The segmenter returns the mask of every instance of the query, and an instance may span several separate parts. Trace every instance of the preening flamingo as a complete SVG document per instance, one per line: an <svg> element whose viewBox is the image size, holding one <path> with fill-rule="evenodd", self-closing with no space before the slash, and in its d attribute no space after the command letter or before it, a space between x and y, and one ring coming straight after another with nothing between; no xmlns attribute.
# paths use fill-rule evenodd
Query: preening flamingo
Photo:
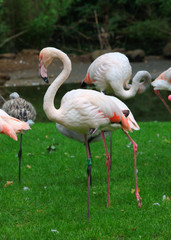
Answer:
<svg viewBox="0 0 171 240"><path fill-rule="evenodd" d="M17 141L17 134L20 133L21 133L26 130L29 130L30 128L28 124L29 123L23 122L21 121L8 115L8 114L1 109L0 110L0 133L4 134L8 136Z"/></svg>
<svg viewBox="0 0 171 240"><path fill-rule="evenodd" d="M138 71L132 80L132 84L130 84L130 81L132 73L132 69L130 63L128 59L124 54L117 52L110 52L100 56L92 62L87 71L86 77L84 79L81 86L83 87L88 84L94 84L97 90L104 92L109 93L118 97L121 99L128 99L134 97L137 93L141 93L145 92L148 87L150 86L151 82L151 75L146 71ZM111 133L110 144L112 146L112 135ZM141 79L144 81L140 83Z"/></svg>
<svg viewBox="0 0 171 240"><path fill-rule="evenodd" d="M151 84L154 88L154 90L155 94L159 97L164 104L167 109L171 114L171 110L167 104L161 96L159 90L166 90L171 91L171 67L165 71L158 76ZM168 98L169 101L171 101L171 95L169 95Z"/></svg>
<svg viewBox="0 0 171 240"><path fill-rule="evenodd" d="M29 125L33 124L34 119L35 121L36 115L36 111L32 104L20 97L18 93L14 92L15 93L11 93L9 97L11 99L9 100L4 102L3 106L2 104L2 109L11 116L25 122L28 122ZM20 137L20 148L18 153L19 163L19 182L20 184L21 176L21 166L22 148L22 139L23 135L21 132Z"/></svg>
<svg viewBox="0 0 171 240"><path fill-rule="evenodd" d="M128 59L124 54L117 52L110 52L100 56L92 62L87 71L86 77L83 81L82 86L89 84L94 84L97 90L104 91L109 93L113 95L113 94L121 99L128 99L134 97L138 93L142 93L150 86L151 82L151 75L146 71L138 71L132 80L132 84L129 83L132 73L132 69ZM144 81L140 83L141 80L145 80Z"/></svg>
<svg viewBox="0 0 171 240"><path fill-rule="evenodd" d="M87 135L91 129L97 129L101 130L102 139L104 144L106 154L107 176L107 187L108 205L110 208L109 181L110 157L108 151L104 135L104 131L110 131L118 129L122 129L134 145L135 151L135 171L136 191L136 195L138 206L141 207L141 199L138 192L137 182L136 175L136 156L137 146L127 133L127 130L132 131L132 129L138 130L139 127L134 118L131 112L125 104L118 99L93 90L81 89L73 90L66 93L62 98L60 108L56 109L54 105L54 99L57 92L60 86L65 82L69 75L71 71L71 61L65 53L58 49L50 47L48 47L41 50L39 57L40 63L39 69L41 77L48 83L47 70L48 66L50 65L54 58L58 58L62 61L64 66L62 71L56 78L48 88L45 94L43 104L43 108L49 120L56 122L63 125L67 128L75 131L84 135L86 147L87 154L87 158L90 159L90 153L88 148ZM90 177L88 177L88 217L90 216L89 201L89 195ZM91 161L89 164L91 165Z"/></svg>

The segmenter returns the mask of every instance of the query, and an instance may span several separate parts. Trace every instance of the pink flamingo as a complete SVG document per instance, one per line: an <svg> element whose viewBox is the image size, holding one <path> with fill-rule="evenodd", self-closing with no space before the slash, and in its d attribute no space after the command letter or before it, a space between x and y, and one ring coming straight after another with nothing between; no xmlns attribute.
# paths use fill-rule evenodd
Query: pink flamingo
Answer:
<svg viewBox="0 0 171 240"><path fill-rule="evenodd" d="M55 48L48 47L41 50L39 57L40 63L39 69L41 77L43 78L45 82L48 82L47 71L48 66L50 65L54 58L58 58L62 61L64 66L62 72L56 78L48 88L46 92L44 97L43 108L49 120L56 122L71 130L73 130L84 135L86 147L87 154L87 158L90 159L90 154L87 141L87 135L91 129L97 129L101 130L102 139L104 144L106 154L107 176L107 204L110 208L109 180L110 159L104 135L104 131L110 131L118 129L122 129L127 136L133 144L135 153L134 155L135 169L136 198L139 207L141 207L142 203L140 196L138 192L136 172L136 160L137 144L131 139L127 133L127 130L132 131L132 129L139 130L139 127L134 118L131 112L125 104L118 99L93 90L81 89L73 90L66 93L62 98L60 108L56 109L54 105L54 100L56 93L61 85L65 82L69 75L71 71L71 62L67 55L61 51ZM88 177L88 219L90 216L89 188L90 186L90 177ZM88 163L91 165L91 162Z"/></svg>
<svg viewBox="0 0 171 240"><path fill-rule="evenodd" d="M13 139L17 141L17 135L18 133L22 133L25 130L29 130L30 128L28 124L29 123L23 122L17 119L12 117L5 112L1 109L0 110L0 133L7 135Z"/></svg>
<svg viewBox="0 0 171 240"><path fill-rule="evenodd" d="M167 109L171 114L171 110L164 100L161 96L159 90L166 90L171 91L171 67L162 73L151 83L154 88L154 90L155 94L159 97L164 104ZM169 101L171 101L171 95L169 95L168 98Z"/></svg>
<svg viewBox="0 0 171 240"><path fill-rule="evenodd" d="M132 73L132 69L130 63L128 59L124 54L117 52L110 52L100 56L92 62L87 71L87 73L83 81L81 86L84 87L88 84L94 84L97 90L108 93L113 94L121 99L128 99L134 97L137 93L141 93L145 92L148 87L150 86L151 82L151 75L146 71L138 71L132 80L132 84L130 84L130 81ZM110 144L112 147L112 133L110 133ZM139 81L143 80L143 82Z"/></svg>
<svg viewBox="0 0 171 240"><path fill-rule="evenodd" d="M151 82L151 75L146 71L138 71L132 80L132 84L129 83L132 73L132 69L128 59L124 54L117 52L110 52L112 53L107 53L100 56L92 62L87 71L86 77L84 79L82 85L83 86L87 84L94 84L97 90L104 91L116 96L122 99L128 99L134 97L137 93L141 93L145 92L148 87L150 86ZM145 80L144 81L140 83L141 80Z"/></svg>

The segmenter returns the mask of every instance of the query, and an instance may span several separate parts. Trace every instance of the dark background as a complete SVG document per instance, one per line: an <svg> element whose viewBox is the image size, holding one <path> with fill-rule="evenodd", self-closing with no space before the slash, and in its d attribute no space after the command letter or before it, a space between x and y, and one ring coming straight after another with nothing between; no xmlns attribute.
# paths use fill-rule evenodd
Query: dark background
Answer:
<svg viewBox="0 0 171 240"><path fill-rule="evenodd" d="M161 54L165 44L171 40L171 0L116 0L112 1L108 0L85 0L28 0L0 0L0 52L16 52L20 51L24 48L34 48L39 50L46 46L53 46L62 49L67 53L72 53L83 54L101 48L124 48L129 51L138 48L143 49L147 55L152 54Z"/></svg>

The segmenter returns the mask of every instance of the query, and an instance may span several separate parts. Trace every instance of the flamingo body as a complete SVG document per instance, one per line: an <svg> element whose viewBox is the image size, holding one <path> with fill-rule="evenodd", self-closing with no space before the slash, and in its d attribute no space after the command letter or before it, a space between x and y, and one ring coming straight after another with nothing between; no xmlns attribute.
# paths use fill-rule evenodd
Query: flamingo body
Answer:
<svg viewBox="0 0 171 240"><path fill-rule="evenodd" d="M97 89L104 92L105 91L113 94L122 99L127 99L133 97L138 93L142 93L150 86L151 82L151 75L146 71L139 71L134 77L131 84L129 83L132 73L132 69L128 59L124 54L117 52L107 53L102 55L93 61L89 67L87 71L86 78L85 76L84 82L88 84L94 84ZM143 78L144 82L140 83Z"/></svg>
<svg viewBox="0 0 171 240"><path fill-rule="evenodd" d="M120 107L116 103L116 98L104 95L104 94L93 90L81 89L73 90L65 94L61 101L61 105L59 110L60 118L59 122L69 129L73 130L82 134L87 134L91 128L96 128L107 131L116 129L117 128L121 128L132 131L130 127L131 123L130 119L127 119L124 115ZM57 120L50 116L48 118L53 121Z"/></svg>
<svg viewBox="0 0 171 240"><path fill-rule="evenodd" d="M154 90L166 90L171 91L171 67L162 73L151 83L154 88Z"/></svg>
<svg viewBox="0 0 171 240"><path fill-rule="evenodd" d="M170 113L171 113L171 110L167 104L161 96L159 90L166 90L171 91L171 67L165 71L158 76L151 84L154 88L155 93L161 100ZM169 101L171 101L171 95L169 95L168 98Z"/></svg>
<svg viewBox="0 0 171 240"><path fill-rule="evenodd" d="M90 153L88 147L87 135L91 129L100 129L106 153L107 177L108 205L110 208L109 185L109 180L110 158L107 148L104 135L104 131L114 130L119 128L123 130L127 135L127 131L132 131L132 129L138 130L139 127L134 118L131 112L125 104L118 99L93 90L81 89L73 90L66 93L62 98L60 108L56 109L54 105L54 99L57 92L60 86L65 82L69 75L71 71L71 62L67 55L58 49L50 47L48 47L41 50L39 57L40 62L39 69L41 77L47 82L47 68L54 58L58 58L62 61L64 66L62 71L56 78L48 88L45 94L43 104L43 108L49 120L56 122L63 125L66 128L79 133L80 134L84 134L87 153L87 159L90 159ZM138 189L136 187L136 191L137 203L139 200L139 205L141 208L141 199L138 193ZM90 182L88 177L88 187Z"/></svg>

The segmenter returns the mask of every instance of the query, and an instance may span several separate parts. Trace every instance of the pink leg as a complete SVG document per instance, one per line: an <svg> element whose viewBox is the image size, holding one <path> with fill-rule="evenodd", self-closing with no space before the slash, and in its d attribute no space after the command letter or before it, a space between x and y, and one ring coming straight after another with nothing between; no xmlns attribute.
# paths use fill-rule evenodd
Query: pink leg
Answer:
<svg viewBox="0 0 171 240"><path fill-rule="evenodd" d="M138 146L128 134L127 132L123 130L123 131L131 142L132 142L133 146L134 156L134 165L135 181L135 189L136 187L135 192L138 206L139 207L141 208L142 204L142 200L138 192L137 178L137 174L136 161L137 150Z"/></svg>
<svg viewBox="0 0 171 240"><path fill-rule="evenodd" d="M110 166L110 170L112 170L112 132L113 131L109 132L110 138L110 162L111 160Z"/></svg>
<svg viewBox="0 0 171 240"><path fill-rule="evenodd" d="M84 135L85 139L86 151L87 155L87 159L89 172L87 170L88 174L88 221L90 218L90 185L91 171L91 157L89 148L87 139L87 135Z"/></svg>
<svg viewBox="0 0 171 240"><path fill-rule="evenodd" d="M155 94L159 97L169 112L170 114L171 112L171 110L167 104L161 96L159 90L154 90Z"/></svg>
<svg viewBox="0 0 171 240"><path fill-rule="evenodd" d="M110 199L109 184L109 178L110 166L111 162L107 147L106 141L104 136L104 132L101 132L102 138L104 144L106 156L106 160L107 172L107 205L110 209Z"/></svg>

